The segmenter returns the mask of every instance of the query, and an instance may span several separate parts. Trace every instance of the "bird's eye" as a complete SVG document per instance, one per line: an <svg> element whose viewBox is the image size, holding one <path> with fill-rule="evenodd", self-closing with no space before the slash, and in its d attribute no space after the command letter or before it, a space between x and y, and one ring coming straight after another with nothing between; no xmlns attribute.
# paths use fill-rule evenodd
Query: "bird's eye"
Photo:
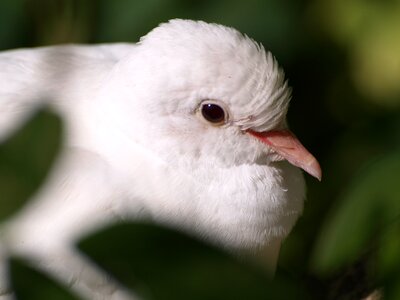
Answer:
<svg viewBox="0 0 400 300"><path fill-rule="evenodd" d="M213 103L206 103L208 102L201 104L200 110L201 114L205 120L213 124L214 125L223 125L226 121L227 117L227 113L225 111L220 105Z"/></svg>

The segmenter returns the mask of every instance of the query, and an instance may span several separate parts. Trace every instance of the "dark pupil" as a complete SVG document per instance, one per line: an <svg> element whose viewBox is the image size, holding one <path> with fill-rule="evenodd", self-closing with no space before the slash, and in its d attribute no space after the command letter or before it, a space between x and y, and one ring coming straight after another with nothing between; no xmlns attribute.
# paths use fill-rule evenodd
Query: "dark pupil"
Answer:
<svg viewBox="0 0 400 300"><path fill-rule="evenodd" d="M223 122L225 118L225 114L223 109L219 106L214 104L206 104L202 106L202 111L201 111L204 118L208 121L214 123L218 123Z"/></svg>

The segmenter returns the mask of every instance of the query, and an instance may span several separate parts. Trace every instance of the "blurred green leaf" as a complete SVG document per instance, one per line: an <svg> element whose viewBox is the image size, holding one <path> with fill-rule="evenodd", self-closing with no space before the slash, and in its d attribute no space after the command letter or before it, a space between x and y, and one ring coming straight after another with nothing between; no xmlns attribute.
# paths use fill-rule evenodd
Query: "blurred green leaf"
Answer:
<svg viewBox="0 0 400 300"><path fill-rule="evenodd" d="M53 300L80 300L71 294L64 288L55 283L47 277L31 268L23 261L14 258L10 263L11 278L13 287L18 300L46 300L44 299Z"/></svg>
<svg viewBox="0 0 400 300"><path fill-rule="evenodd" d="M303 299L304 292L296 284L285 279L270 280L267 274L253 266L240 262L220 251L180 233L153 225L139 224L123 224L109 228L86 239L79 244L80 248L100 265L127 286L136 291L146 299L239 299L292 299L296 298Z"/></svg>
<svg viewBox="0 0 400 300"><path fill-rule="evenodd" d="M319 0L314 3L314 14L321 28L323 28L348 51L350 62L349 72L354 85L366 101L389 108L398 108L400 104L400 87L398 83L400 79L400 71L398 64L400 57L400 1L375 1L353 0Z"/></svg>
<svg viewBox="0 0 400 300"><path fill-rule="evenodd" d="M395 300L400 299L400 216L394 224L390 224L386 229L380 239L380 246L378 250L378 273L381 283L384 287L384 291L385 299L391 299Z"/></svg>
<svg viewBox="0 0 400 300"><path fill-rule="evenodd" d="M348 190L340 200L340 204L327 221L321 231L315 248L313 266L318 272L324 273L334 271L355 260L357 256L361 255L370 249L370 242L383 232L387 226L400 217L400 192L399 185L400 163L400 151L382 158L369 165L359 176L355 178L353 183Z"/></svg>
<svg viewBox="0 0 400 300"><path fill-rule="evenodd" d="M59 118L52 113L45 111L40 111L18 132L2 145L0 145L0 204L1 208L0 213L0 220L9 216L20 208L36 190L44 180L60 146L61 140L61 123Z"/></svg>
<svg viewBox="0 0 400 300"><path fill-rule="evenodd" d="M162 21L166 21L161 16L168 10L171 5L173 6L176 1L163 1L159 0L139 1L122 0L118 1L111 1L101 0L99 2L100 10L99 19L102 21L98 23L98 39L101 41L138 41L139 37L144 34Z"/></svg>
<svg viewBox="0 0 400 300"><path fill-rule="evenodd" d="M26 16L24 13L24 5L26 0L2 0L0 3L0 49L5 49L17 46L19 42L20 36L24 32L24 28L27 24L26 23Z"/></svg>

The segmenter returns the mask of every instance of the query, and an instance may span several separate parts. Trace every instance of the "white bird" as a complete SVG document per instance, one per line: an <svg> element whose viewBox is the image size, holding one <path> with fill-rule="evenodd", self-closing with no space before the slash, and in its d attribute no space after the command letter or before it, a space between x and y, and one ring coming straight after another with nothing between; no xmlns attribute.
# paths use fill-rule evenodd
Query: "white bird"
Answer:
<svg viewBox="0 0 400 300"><path fill-rule="evenodd" d="M0 273L0 293L4 299L13 298L8 284L6 258L11 254L26 258L36 267L68 286L85 299L134 299L134 295L127 291L81 255L73 246L77 240L99 228L120 220L150 220L191 234L234 253L267 253L267 262L272 268L276 261L281 241L288 235L302 211L305 194L305 184L299 167L320 180L322 172L317 161L287 128L286 115L291 94L287 82L274 57L259 44L234 29L206 22L175 19L160 25L145 36L136 44L109 44L92 46L72 45L7 51L0 53L0 140L4 140L39 103L45 102L63 118L66 130L63 149L48 181L25 207L2 225L0 255L2 262Z"/></svg>

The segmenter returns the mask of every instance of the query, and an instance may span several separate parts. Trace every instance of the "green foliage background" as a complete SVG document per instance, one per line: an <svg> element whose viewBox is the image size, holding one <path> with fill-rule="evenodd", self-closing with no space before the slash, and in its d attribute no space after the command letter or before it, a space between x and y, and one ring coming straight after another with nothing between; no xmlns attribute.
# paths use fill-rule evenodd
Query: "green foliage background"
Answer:
<svg viewBox="0 0 400 300"><path fill-rule="evenodd" d="M64 43L88 43L129 41L134 42L158 24L172 18L188 18L220 23L234 27L263 43L267 49L271 50L285 70L294 92L288 118L292 129L322 164L324 180L320 183L307 176L308 198L303 216L283 246L277 278L252 294L254 299L359 299L379 287L387 299L400 299L400 5L400 1L342 0L306 0L292 1L270 0L146 0L107 0L1 0L0 5L0 50ZM2 219L14 211L23 200L35 190L45 175L60 141L60 125L54 116L42 113L21 132L0 148L0 215ZM245 299L255 287L233 281L233 277L243 276L242 283L247 282L249 274L259 279L264 277L247 266L242 269L220 252L221 260L214 257L206 272L220 274L226 281L221 287L234 283L237 299ZM201 270L195 267L194 257L187 257L186 266L181 272L197 279L204 293L204 299L212 299L211 295L220 295L213 289L211 281L202 282ZM58 289L45 289L35 298L34 286L21 285L21 299L55 299ZM29 273L24 263L15 262L15 283L28 282L18 279L27 276L43 281L43 286L50 286L47 281ZM167 295L174 295L174 299L180 299L178 295L164 289L164 294L149 292L156 299L168 299ZM135 229L132 229L132 244L146 242L145 235L134 236ZM161 285L149 283L154 276L144 276L145 285L159 290ZM149 261L151 251L143 251L135 256ZM171 289L179 289L190 284L181 279L180 283ZM234 265L235 271L227 272L225 260ZM159 231L165 238L172 236L176 233ZM98 253L88 246L87 250L93 257ZM100 255L99 260L107 263L107 258ZM168 265L171 274L178 272ZM130 257L132 264L141 268ZM58 299L66 299L64 294Z"/></svg>

